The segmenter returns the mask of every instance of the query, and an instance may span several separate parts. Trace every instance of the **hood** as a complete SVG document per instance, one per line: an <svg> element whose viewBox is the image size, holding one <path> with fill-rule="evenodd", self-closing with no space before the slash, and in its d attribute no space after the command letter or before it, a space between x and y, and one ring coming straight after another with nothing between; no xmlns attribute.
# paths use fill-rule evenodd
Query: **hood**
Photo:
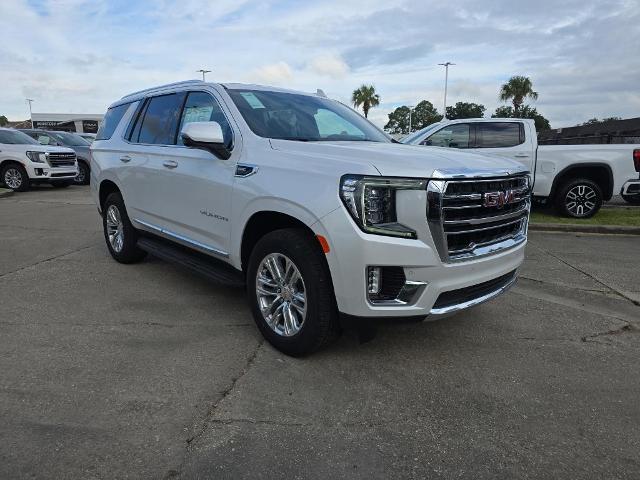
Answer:
<svg viewBox="0 0 640 480"><path fill-rule="evenodd" d="M90 145L85 145L87 146L79 146L67 147L74 150L76 154L79 158L89 159L89 154L90 156L89 149Z"/></svg>
<svg viewBox="0 0 640 480"><path fill-rule="evenodd" d="M50 146L41 145L39 149L38 147L34 145L32 150L37 151L49 152L49 153L53 152L62 153L75 153L74 150L68 147Z"/></svg>
<svg viewBox="0 0 640 480"><path fill-rule="evenodd" d="M432 178L436 171L452 173L503 175L523 171L522 164L509 159L466 152L449 148L418 146L390 143L368 142L303 142L271 139L271 144L273 149L293 154L310 155L320 158L333 158L337 160L374 166L382 176Z"/></svg>

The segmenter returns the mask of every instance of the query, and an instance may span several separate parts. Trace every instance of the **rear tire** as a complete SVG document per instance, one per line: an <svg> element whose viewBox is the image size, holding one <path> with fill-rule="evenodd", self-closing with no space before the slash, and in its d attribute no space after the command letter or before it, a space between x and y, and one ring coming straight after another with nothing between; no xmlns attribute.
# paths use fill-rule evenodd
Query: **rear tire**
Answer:
<svg viewBox="0 0 640 480"><path fill-rule="evenodd" d="M555 204L557 210L563 216L583 219L591 217L597 213L601 207L603 202L603 194L599 185L590 179L583 178L568 180L568 181L561 185L556 195Z"/></svg>
<svg viewBox="0 0 640 480"><path fill-rule="evenodd" d="M3 167L0 173L3 185L10 189L17 192L23 192L28 190L30 186L30 181L26 171L22 165L15 163L10 163Z"/></svg>
<svg viewBox="0 0 640 480"><path fill-rule="evenodd" d="M273 346L287 355L300 356L311 353L323 347L336 338L339 332L339 317L329 270L318 241L309 233L302 229L292 228L272 231L259 240L251 253L247 273L247 288L249 300L255 322L263 335ZM274 261L280 268L275 269Z"/></svg>
<svg viewBox="0 0 640 480"><path fill-rule="evenodd" d="M137 246L137 242L139 235L137 231L131 223L127 214L123 199L120 193L114 192L109 195L106 199L103 206L103 230L107 247L113 258L120 263L128 264L138 262L146 256L146 252Z"/></svg>

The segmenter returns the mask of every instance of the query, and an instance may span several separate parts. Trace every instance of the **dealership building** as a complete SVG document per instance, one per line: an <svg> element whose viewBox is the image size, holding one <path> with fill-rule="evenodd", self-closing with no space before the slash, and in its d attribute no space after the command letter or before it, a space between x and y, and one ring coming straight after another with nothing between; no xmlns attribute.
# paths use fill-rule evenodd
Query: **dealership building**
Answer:
<svg viewBox="0 0 640 480"><path fill-rule="evenodd" d="M49 113L32 113L33 127L35 128L83 133L96 133L103 120L103 114L71 114Z"/></svg>

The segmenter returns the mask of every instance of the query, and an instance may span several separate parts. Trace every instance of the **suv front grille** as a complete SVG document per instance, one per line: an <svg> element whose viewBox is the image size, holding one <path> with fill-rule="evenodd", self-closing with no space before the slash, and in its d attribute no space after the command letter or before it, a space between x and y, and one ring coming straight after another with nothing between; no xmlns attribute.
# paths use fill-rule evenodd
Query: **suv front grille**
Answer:
<svg viewBox="0 0 640 480"><path fill-rule="evenodd" d="M521 243L526 239L527 224L530 207L530 188L528 175L521 174L507 177L439 180L430 181L428 188L428 207L427 216L430 229L440 255L443 261L463 260L497 252Z"/></svg>
<svg viewBox="0 0 640 480"><path fill-rule="evenodd" d="M53 152L48 152L48 162L51 167L74 166L76 159L75 153Z"/></svg>

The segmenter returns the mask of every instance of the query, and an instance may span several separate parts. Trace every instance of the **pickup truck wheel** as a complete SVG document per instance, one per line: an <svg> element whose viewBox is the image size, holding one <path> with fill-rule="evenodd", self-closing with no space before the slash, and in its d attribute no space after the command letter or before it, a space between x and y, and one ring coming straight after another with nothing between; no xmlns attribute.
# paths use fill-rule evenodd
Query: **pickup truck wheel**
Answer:
<svg viewBox="0 0 640 480"><path fill-rule="evenodd" d="M269 233L259 240L251 253L247 274L247 289L254 319L263 336L276 348L286 354L293 356L301 356L317 350L324 346L337 336L339 325L337 308L329 271L317 240L302 229L283 229Z"/></svg>
<svg viewBox="0 0 640 480"><path fill-rule="evenodd" d="M640 205L640 196L636 195L635 196L629 195L622 195L623 200L624 200L628 203L632 204L633 205Z"/></svg>
<svg viewBox="0 0 640 480"><path fill-rule="evenodd" d="M78 161L78 174L73 180L76 185L87 185L89 182L89 169L86 164L82 161Z"/></svg>
<svg viewBox="0 0 640 480"><path fill-rule="evenodd" d="M103 226L104 234L108 249L114 259L119 262L125 264L138 262L146 256L146 252L137 247L138 233L131 223L127 214L122 197L119 193L112 193L107 198L103 206Z"/></svg>
<svg viewBox="0 0 640 480"><path fill-rule="evenodd" d="M582 178L569 181L560 187L556 199L556 206L558 210L562 215L575 218L588 218L593 216L601 208L603 201L603 196L602 191L598 184L588 179Z"/></svg>
<svg viewBox="0 0 640 480"><path fill-rule="evenodd" d="M22 192L28 190L29 186L29 178L25 169L20 164L9 164L2 169L1 174L2 181L6 187L15 191Z"/></svg>

